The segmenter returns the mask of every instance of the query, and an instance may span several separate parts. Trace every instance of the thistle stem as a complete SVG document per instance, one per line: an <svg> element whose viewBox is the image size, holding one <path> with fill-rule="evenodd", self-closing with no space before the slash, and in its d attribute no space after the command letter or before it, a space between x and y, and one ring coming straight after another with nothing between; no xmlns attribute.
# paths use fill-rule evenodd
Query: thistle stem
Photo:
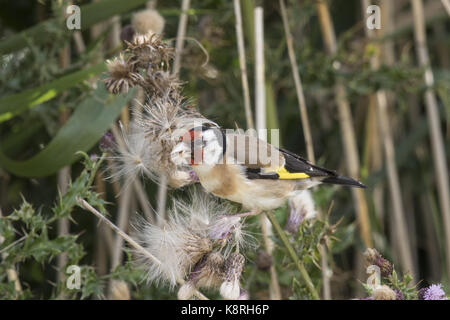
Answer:
<svg viewBox="0 0 450 320"><path fill-rule="evenodd" d="M272 212L265 212L266 215L272 224L276 232L280 238L287 250L292 259L296 265L306 284L314 300L319 300L319 296L316 290L308 273L303 264L299 259L289 241L285 233L282 229L280 225L274 216Z"/></svg>

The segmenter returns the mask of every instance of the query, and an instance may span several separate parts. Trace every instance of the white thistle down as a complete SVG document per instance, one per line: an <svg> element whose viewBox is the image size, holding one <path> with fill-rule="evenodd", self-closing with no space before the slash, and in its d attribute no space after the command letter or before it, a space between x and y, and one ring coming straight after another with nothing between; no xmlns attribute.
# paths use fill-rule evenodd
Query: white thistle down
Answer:
<svg viewBox="0 0 450 320"><path fill-rule="evenodd" d="M137 177L145 174L149 177L153 177L152 172L147 165L155 160L152 153L150 140L146 138L145 133L140 127L131 122L127 131L120 122L121 141L116 141L113 151L113 155L109 159L113 160L109 172L112 172L108 178L117 181L123 177L127 181L132 181Z"/></svg>
<svg viewBox="0 0 450 320"><path fill-rule="evenodd" d="M220 293L223 298L229 300L235 300L239 298L241 292L240 283L240 279L242 271L244 266L245 260L244 256L238 253L232 253L228 258L225 263L225 281L221 284L220 289Z"/></svg>
<svg viewBox="0 0 450 320"><path fill-rule="evenodd" d="M210 240L205 237L200 233L194 232L190 229L187 223L186 217L176 216L172 213L170 217L162 226L153 225L141 219L135 225L137 241L162 263L157 265L138 252L136 252L138 260L147 270L147 281L158 283L163 282L168 283L170 287L175 286L178 279L184 279L195 264L207 253L212 250Z"/></svg>
<svg viewBox="0 0 450 320"><path fill-rule="evenodd" d="M169 218L161 226L153 225L139 218L134 224L136 240L163 264L155 264L137 252L139 260L147 270L147 280L153 282L167 282L171 287L175 285L177 279L185 279L189 275L188 281L199 287L218 287L224 278L219 275L226 271L222 267L225 260L234 257L231 261L236 261L235 253L229 253L236 243L245 241L240 237L244 234L243 230L238 232L238 238L235 237L236 230L242 230L242 224L234 222L236 217L230 216L232 223L228 224L221 223L220 228L230 228L221 232L229 236L225 239L218 239L211 237L211 229L216 227L217 220L232 212L230 205L224 202L219 202L213 197L204 192L199 188L194 188L187 200L174 200L173 204L168 213ZM213 245L219 247L218 251L213 251ZM179 293L183 296L188 295L188 291ZM236 265L228 261L229 266ZM183 287L183 290L188 290L188 287Z"/></svg>
<svg viewBox="0 0 450 320"><path fill-rule="evenodd" d="M164 29L165 21L163 17L155 10L150 9L146 9L138 12L134 14L132 18L131 23L134 28L138 33L145 34L149 32L160 34L162 33Z"/></svg>
<svg viewBox="0 0 450 320"><path fill-rule="evenodd" d="M204 233L210 240L224 243L223 254L226 258L235 247L242 249L255 246L254 238L243 227L243 223L242 218L234 215L235 211L233 207L227 202L221 201L205 192L200 188L193 188L189 194L189 202L173 199L173 205L174 211L182 215L190 217L189 224L192 229Z"/></svg>
<svg viewBox="0 0 450 320"><path fill-rule="evenodd" d="M177 296L178 300L188 300L192 298L194 294L194 292L196 288L192 282L187 282L180 286L180 287L177 293Z"/></svg>
<svg viewBox="0 0 450 320"><path fill-rule="evenodd" d="M311 194L310 190L299 190L301 191L296 191L295 195L289 199L289 208L290 212L286 223L285 230L293 234L296 234L299 226L303 220L309 220L315 218L317 214L315 207L314 201Z"/></svg>
<svg viewBox="0 0 450 320"><path fill-rule="evenodd" d="M135 123L145 132L144 136L151 142L149 146L154 161L146 163L146 166L152 174L148 176L155 182L161 174L165 174L168 178L170 186L175 188L190 184L197 182L196 177L190 167L186 166L178 166L173 163L171 159L171 152L178 142L180 137L188 131L198 125L208 124L212 126L216 126L216 124L204 118L195 110L186 106L181 101L175 101L170 97L158 97L141 106L143 112L134 112Z"/></svg>

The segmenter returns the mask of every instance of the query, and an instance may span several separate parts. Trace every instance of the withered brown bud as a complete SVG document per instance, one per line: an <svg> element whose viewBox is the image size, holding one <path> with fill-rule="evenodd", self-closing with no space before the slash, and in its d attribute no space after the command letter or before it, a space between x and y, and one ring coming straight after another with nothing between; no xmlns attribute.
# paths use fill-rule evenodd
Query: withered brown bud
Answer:
<svg viewBox="0 0 450 320"><path fill-rule="evenodd" d="M123 44L126 45L126 42L132 42L133 39L136 32L135 31L134 27L131 25L127 25L121 29L120 38Z"/></svg>
<svg viewBox="0 0 450 320"><path fill-rule="evenodd" d="M391 263L386 259L382 257L380 253L375 249L371 248L367 248L364 254L366 260L366 264L369 265L375 265L379 267L380 269L381 274L383 277L387 277L391 276L393 271L393 267Z"/></svg>
<svg viewBox="0 0 450 320"><path fill-rule="evenodd" d="M266 251L262 250L261 249L258 253L258 255L256 260L256 264L259 270L264 271L265 271L269 270L272 265L273 261L272 257Z"/></svg>

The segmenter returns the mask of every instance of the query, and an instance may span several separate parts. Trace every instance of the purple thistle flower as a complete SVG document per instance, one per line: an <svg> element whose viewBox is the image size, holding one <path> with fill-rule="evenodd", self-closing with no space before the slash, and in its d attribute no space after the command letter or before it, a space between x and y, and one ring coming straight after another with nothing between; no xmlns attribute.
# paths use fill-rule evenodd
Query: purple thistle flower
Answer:
<svg viewBox="0 0 450 320"><path fill-rule="evenodd" d="M285 226L285 230L290 233L292 234L296 234L300 225L304 218L305 217L301 215L299 211L294 208L293 209L291 206L289 215Z"/></svg>
<svg viewBox="0 0 450 320"><path fill-rule="evenodd" d="M227 239L231 234L233 232L238 228L240 228L241 225L240 220L242 218L230 215L228 216L222 216L218 217L214 223L210 226L209 233L210 238L214 240L218 240Z"/></svg>
<svg viewBox="0 0 450 320"><path fill-rule="evenodd" d="M426 300L424 299L425 293L427 290L427 288L421 288L418 292L418 299L421 300Z"/></svg>
<svg viewBox="0 0 450 320"><path fill-rule="evenodd" d="M288 232L295 235L298 231L299 227L303 220L307 220L316 217L316 212L313 199L310 192L306 190L301 191L297 192L295 196L289 199L289 215L286 222L285 229Z"/></svg>
<svg viewBox="0 0 450 320"><path fill-rule="evenodd" d="M199 182L199 179L196 173L194 172L196 171L190 170L189 172L189 176L192 182L196 183Z"/></svg>
<svg viewBox="0 0 450 320"><path fill-rule="evenodd" d="M423 300L448 300L448 299L445 293L442 288L442 284L433 284L424 290L423 295Z"/></svg>
<svg viewBox="0 0 450 320"><path fill-rule="evenodd" d="M113 150L114 149L115 141L113 134L111 132L107 132L100 140L99 143L99 147L102 152L108 152Z"/></svg>
<svg viewBox="0 0 450 320"><path fill-rule="evenodd" d="M404 296L402 292L400 290L396 289L394 289L394 291L396 294L396 299L394 300L404 300Z"/></svg>

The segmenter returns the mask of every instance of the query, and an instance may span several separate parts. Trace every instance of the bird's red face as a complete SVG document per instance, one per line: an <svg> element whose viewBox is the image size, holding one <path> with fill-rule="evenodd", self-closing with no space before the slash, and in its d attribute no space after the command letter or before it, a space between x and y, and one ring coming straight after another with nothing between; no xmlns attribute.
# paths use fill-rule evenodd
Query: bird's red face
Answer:
<svg viewBox="0 0 450 320"><path fill-rule="evenodd" d="M180 137L179 143L176 145L171 154L171 161L178 165L188 165L195 166L201 164L217 164L221 158L223 149L221 144L217 141L219 141L218 135L222 139L221 133L215 128L209 128L197 127L186 132L184 135Z"/></svg>
<svg viewBox="0 0 450 320"><path fill-rule="evenodd" d="M181 138L180 136L180 142L189 147L190 154L189 165L193 166L199 164L203 159L203 144L202 131L201 129L193 128L185 133Z"/></svg>

